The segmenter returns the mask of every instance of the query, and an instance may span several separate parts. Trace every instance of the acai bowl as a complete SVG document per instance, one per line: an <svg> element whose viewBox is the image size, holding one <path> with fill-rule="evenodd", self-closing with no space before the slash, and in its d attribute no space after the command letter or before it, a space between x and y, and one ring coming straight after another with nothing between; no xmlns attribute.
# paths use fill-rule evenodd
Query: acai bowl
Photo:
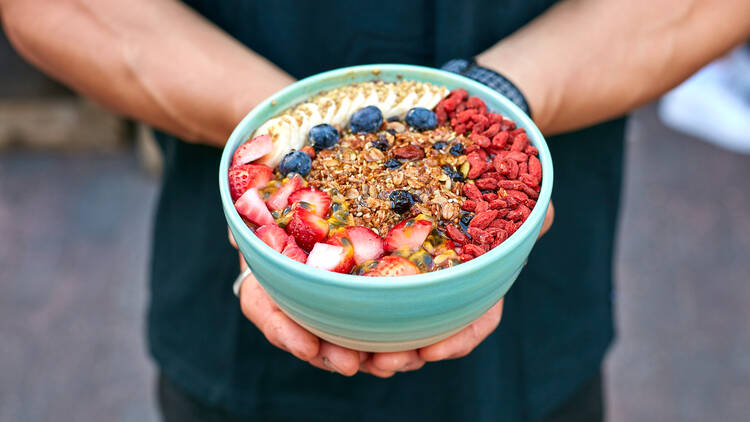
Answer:
<svg viewBox="0 0 750 422"><path fill-rule="evenodd" d="M487 87L459 75L429 68L403 65L369 65L334 70L299 81L261 103L242 120L230 136L222 156L219 175L222 205L231 231L245 260L264 289L288 316L313 333L333 343L363 351L397 351L425 346L455 333L486 311L506 293L520 272L542 226L552 190L552 162L543 137L531 120L507 99Z"/></svg>

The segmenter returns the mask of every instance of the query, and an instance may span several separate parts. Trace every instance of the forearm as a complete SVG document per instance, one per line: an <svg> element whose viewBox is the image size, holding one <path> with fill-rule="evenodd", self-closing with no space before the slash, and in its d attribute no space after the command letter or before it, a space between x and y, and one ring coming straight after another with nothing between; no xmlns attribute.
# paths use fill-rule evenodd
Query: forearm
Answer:
<svg viewBox="0 0 750 422"><path fill-rule="evenodd" d="M189 140L221 146L237 123L255 104L294 80L278 68L242 45L182 4L173 0L62 0L48 1L26 0L0 0L3 24L10 40L22 55L41 69L83 94L117 111Z"/></svg>
<svg viewBox="0 0 750 422"><path fill-rule="evenodd" d="M478 56L477 60L480 65L497 70L519 86L526 96L536 122L545 133L551 134L579 128L615 117L657 97L683 80L707 63L750 37L750 3L746 0L729 0L718 2L707 0L567 0L555 6L525 27Z"/></svg>

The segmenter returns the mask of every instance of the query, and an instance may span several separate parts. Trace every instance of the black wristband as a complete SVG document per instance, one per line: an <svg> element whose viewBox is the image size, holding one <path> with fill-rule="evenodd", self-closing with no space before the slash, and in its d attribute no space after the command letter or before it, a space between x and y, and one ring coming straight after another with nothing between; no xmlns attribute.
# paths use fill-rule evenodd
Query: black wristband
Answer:
<svg viewBox="0 0 750 422"><path fill-rule="evenodd" d="M490 69L485 68L478 65L473 57L472 59L453 59L444 64L440 69L460 74L483 84L495 90L510 100L528 115L531 116L531 112L525 97L517 87L510 81L502 75Z"/></svg>

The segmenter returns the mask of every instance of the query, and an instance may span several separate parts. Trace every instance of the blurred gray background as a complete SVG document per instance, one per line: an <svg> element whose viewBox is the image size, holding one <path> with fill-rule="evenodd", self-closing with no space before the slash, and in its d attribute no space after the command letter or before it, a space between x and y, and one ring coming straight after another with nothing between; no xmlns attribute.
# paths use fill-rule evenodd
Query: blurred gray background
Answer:
<svg viewBox="0 0 750 422"><path fill-rule="evenodd" d="M158 187L159 156L145 131L77 97L18 60L4 39L0 41L0 421L155 421L154 370L144 343L144 315L147 298L147 269L151 220ZM629 124L625 186L616 257L617 339L605 363L609 421L748 421L750 413L750 223L750 197L747 186L750 179L750 156L734 154L665 128L658 120L654 103L634 112Z"/></svg>

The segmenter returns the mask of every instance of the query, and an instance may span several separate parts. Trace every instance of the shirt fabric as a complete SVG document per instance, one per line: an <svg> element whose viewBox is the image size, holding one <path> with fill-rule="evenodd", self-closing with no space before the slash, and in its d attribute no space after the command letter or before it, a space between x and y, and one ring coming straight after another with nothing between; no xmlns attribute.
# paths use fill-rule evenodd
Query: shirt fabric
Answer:
<svg viewBox="0 0 750 422"><path fill-rule="evenodd" d="M161 371L175 384L204 403L236 413L261 418L320 421L523 421L540 419L570 396L598 371L613 336L611 292L612 253L622 172L624 120L620 119L575 132L547 138L555 168L554 202L556 215L552 229L535 245L525 269L506 296L504 314L499 327L466 358L426 364L422 369L383 380L363 373L349 378L319 370L272 346L243 315L230 287L239 270L236 251L229 245L216 179L221 152L218 148L186 143L163 133L156 134L165 156L163 184L155 219L148 328L149 348ZM298 78L344 66L371 63L406 63L438 67L448 59L476 55L545 11L554 1L406 1L384 0L373 2L322 1L188 0L189 5L243 43Z"/></svg>

